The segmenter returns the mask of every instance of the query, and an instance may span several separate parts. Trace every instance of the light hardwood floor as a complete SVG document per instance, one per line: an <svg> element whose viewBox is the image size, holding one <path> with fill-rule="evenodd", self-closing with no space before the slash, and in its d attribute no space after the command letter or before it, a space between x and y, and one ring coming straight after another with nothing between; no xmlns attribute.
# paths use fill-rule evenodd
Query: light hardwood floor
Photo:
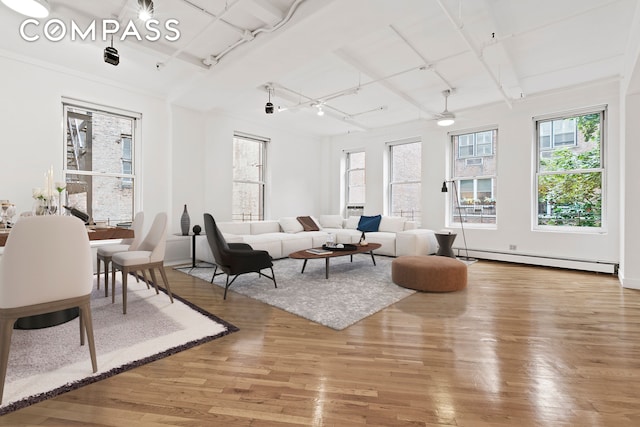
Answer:
<svg viewBox="0 0 640 427"><path fill-rule="evenodd" d="M224 302L220 288L168 268L172 291L241 328L239 332L1 417L0 425L188 426L490 426L640 426L640 292L621 288L616 276L484 261L469 267L469 286L465 291L443 294L417 293L344 330L335 331L232 292Z"/></svg>

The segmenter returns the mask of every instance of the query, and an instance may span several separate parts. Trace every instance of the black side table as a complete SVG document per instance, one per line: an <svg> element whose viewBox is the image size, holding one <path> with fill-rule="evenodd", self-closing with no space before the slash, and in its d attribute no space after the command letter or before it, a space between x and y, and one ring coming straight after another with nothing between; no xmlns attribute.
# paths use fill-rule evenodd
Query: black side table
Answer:
<svg viewBox="0 0 640 427"><path fill-rule="evenodd" d="M452 249L453 242L455 241L457 234L451 233L434 233L439 246L436 255L441 256L456 258L456 257Z"/></svg>
<svg viewBox="0 0 640 427"><path fill-rule="evenodd" d="M192 269L197 267L196 260L197 260L196 255L196 240L197 236L205 236L205 233L195 234L191 232L187 235L184 235L180 233L174 233L175 236L179 236L184 237L190 236L192 241L191 256L192 254L192 263L191 267Z"/></svg>

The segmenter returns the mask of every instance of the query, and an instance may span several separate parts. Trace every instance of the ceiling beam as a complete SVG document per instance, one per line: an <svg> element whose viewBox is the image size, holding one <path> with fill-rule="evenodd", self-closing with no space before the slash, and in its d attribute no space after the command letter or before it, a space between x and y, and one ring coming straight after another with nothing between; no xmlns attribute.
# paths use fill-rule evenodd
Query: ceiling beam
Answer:
<svg viewBox="0 0 640 427"><path fill-rule="evenodd" d="M451 83L447 81L444 77L435 67L436 64L424 57L418 50L409 40L406 36L405 36L397 29L392 25L389 26L401 40L427 65L428 69L434 73L446 86L447 89L451 90L455 89L454 88Z"/></svg>
<svg viewBox="0 0 640 427"><path fill-rule="evenodd" d="M436 0L441 9L450 22L481 64L499 91L508 107L512 109L512 101L508 94L507 94L499 80L484 58L480 49L476 47L471 37L464 28L463 24L458 22L443 2L443 0Z"/></svg>
<svg viewBox="0 0 640 427"><path fill-rule="evenodd" d="M349 53L343 48L334 51L334 54L358 71L367 75L373 80L386 88L401 99L417 108L420 111L434 117L438 114L427 109L419 102L387 81L387 79L393 76L384 77L379 75L374 71L359 61L355 59L353 55ZM424 70L429 69L425 65ZM372 82L369 82L359 86L362 86ZM417 69L422 69L422 67L418 67Z"/></svg>

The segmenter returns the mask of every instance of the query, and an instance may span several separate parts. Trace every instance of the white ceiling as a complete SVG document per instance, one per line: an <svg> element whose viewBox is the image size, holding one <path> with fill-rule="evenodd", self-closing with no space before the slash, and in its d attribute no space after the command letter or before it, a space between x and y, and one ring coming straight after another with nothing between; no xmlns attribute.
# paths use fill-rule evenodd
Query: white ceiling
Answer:
<svg viewBox="0 0 640 427"><path fill-rule="evenodd" d="M110 41L71 41L68 36L56 44L43 38L35 42L22 41L17 30L24 18L0 4L0 52L54 64L97 79L160 95L177 104L204 111L219 109L251 120L322 135L328 135L372 129L419 119L433 121L444 108L443 90L451 89L447 108L462 121L466 112L493 102L514 105L521 98L587 82L620 77L638 1L634 0L189 0L155 0L155 17L162 23L169 19L178 19L179 41L137 41L132 37L113 40L122 61L117 67L104 63L101 54ZM69 28L72 21L84 28L93 20L116 19L124 26L136 16L137 0L50 0L53 18L60 18ZM268 86L273 88L272 103L288 111L264 114ZM324 103L325 117L316 116L316 103ZM141 35L150 34L136 20ZM30 33L42 32L41 27L29 27Z"/></svg>

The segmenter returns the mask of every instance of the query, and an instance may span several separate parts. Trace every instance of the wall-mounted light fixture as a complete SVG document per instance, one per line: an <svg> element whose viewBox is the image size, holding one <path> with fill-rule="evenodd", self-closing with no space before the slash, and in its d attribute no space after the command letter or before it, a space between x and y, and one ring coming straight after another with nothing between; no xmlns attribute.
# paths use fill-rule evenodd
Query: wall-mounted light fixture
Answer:
<svg viewBox="0 0 640 427"><path fill-rule="evenodd" d="M44 18L48 16L50 12L50 6L48 0L1 0L3 4L15 11L21 14L29 17L38 18Z"/></svg>

